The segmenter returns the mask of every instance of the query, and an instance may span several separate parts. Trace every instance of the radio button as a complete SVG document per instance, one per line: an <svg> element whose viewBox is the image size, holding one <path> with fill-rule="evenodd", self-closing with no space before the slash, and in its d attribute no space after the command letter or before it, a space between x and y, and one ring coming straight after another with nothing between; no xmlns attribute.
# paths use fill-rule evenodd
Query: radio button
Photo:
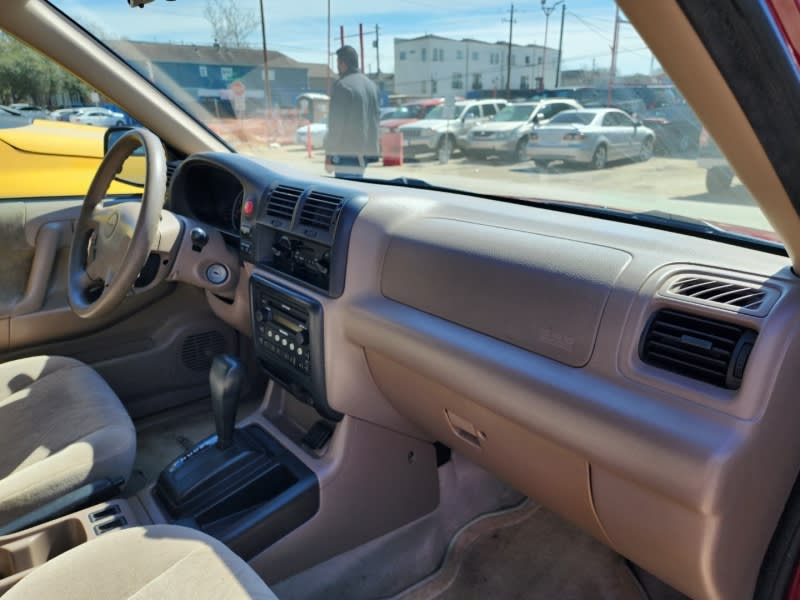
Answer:
<svg viewBox="0 0 800 600"><path fill-rule="evenodd" d="M302 348L297 348L297 352L298 356L302 356L304 353Z"/></svg>
<svg viewBox="0 0 800 600"><path fill-rule="evenodd" d="M284 339L281 339L281 343L283 346L287 346L288 344L288 340L286 338L282 338Z"/></svg>
<svg viewBox="0 0 800 600"><path fill-rule="evenodd" d="M294 341L298 346L302 346L306 344L308 340L308 335L306 331L301 330L296 332L294 336Z"/></svg>
<svg viewBox="0 0 800 600"><path fill-rule="evenodd" d="M289 349L293 351L295 350L295 345L294 343L290 343L289 345Z"/></svg>

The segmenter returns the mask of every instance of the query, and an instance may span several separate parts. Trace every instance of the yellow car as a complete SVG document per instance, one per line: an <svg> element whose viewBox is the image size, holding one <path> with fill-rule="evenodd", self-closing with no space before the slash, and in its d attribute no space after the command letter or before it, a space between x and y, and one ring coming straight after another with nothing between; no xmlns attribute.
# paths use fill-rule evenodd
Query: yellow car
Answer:
<svg viewBox="0 0 800 600"><path fill-rule="evenodd" d="M105 129L86 125L39 119L31 121L21 118L4 118L0 123L0 164L5 165L0 171L0 198L16 198L82 196L86 193L103 155L103 140ZM141 193L141 188L114 181L110 187L108 194Z"/></svg>

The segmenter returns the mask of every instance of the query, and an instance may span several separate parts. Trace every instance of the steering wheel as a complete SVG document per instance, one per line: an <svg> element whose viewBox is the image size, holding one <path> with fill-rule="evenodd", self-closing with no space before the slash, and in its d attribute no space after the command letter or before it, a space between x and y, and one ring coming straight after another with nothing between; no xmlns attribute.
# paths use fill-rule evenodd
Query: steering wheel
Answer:
<svg viewBox="0 0 800 600"><path fill-rule="evenodd" d="M118 306L133 286L155 243L166 189L166 163L164 149L158 137L145 129L133 129L121 137L103 158L85 197L72 239L68 265L68 301L74 313L83 318L95 318L105 316ZM126 159L140 146L144 148L146 175L141 202L124 202L108 206L100 206L113 179L121 169Z"/></svg>

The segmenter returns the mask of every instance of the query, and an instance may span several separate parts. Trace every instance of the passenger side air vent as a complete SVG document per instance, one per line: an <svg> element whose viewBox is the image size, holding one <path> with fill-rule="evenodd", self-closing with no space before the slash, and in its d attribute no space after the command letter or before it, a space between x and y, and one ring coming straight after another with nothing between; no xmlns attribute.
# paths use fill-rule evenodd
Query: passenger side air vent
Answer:
<svg viewBox="0 0 800 600"><path fill-rule="evenodd" d="M343 201L342 197L317 191L312 191L306 200L300 215L300 224L326 231L330 231L333 227L338 217L339 211Z"/></svg>
<svg viewBox="0 0 800 600"><path fill-rule="evenodd" d="M672 280L666 289L668 293L707 301L713 303L737 307L753 311L758 311L763 307L768 296L767 291L762 288L705 276L687 275L681 275Z"/></svg>
<svg viewBox="0 0 800 600"><path fill-rule="evenodd" d="M668 309L662 309L652 316L640 341L639 354L643 362L660 368L721 387L731 389L739 389L747 361L757 336L756 332L735 324Z"/></svg>
<svg viewBox="0 0 800 600"><path fill-rule="evenodd" d="M285 185L279 185L274 189L270 195L266 211L267 215L281 218L291 220L293 216L295 208L300 197L303 192L302 188L297 188Z"/></svg>

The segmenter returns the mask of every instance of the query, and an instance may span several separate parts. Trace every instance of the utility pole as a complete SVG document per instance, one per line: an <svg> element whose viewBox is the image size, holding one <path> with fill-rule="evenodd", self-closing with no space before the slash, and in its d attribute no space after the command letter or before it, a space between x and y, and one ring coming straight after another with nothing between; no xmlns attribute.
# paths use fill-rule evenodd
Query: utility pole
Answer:
<svg viewBox="0 0 800 600"><path fill-rule="evenodd" d="M327 61L326 84L328 97L331 95L331 30L331 19L330 0L327 0Z"/></svg>
<svg viewBox="0 0 800 600"><path fill-rule="evenodd" d="M565 13L565 9L566 5L562 2L561 19L559 41L558 55L558 59L556 71L555 86L559 88L560 82L561 66L562 60L563 38L564 31Z"/></svg>
<svg viewBox="0 0 800 600"><path fill-rule="evenodd" d="M512 43L513 32L514 16L514 6L512 2L510 10L509 27L509 35L507 59L506 90L506 98L510 100L511 69Z"/></svg>
<svg viewBox="0 0 800 600"><path fill-rule="evenodd" d="M380 68L379 47L379 27L376 23L375 28L375 38L374 45L376 52L376 57L377 73L379 77L381 72Z"/></svg>
<svg viewBox="0 0 800 600"><path fill-rule="evenodd" d="M562 6L562 38L563 36L563 30L564 0L559 0L549 7L546 4L547 0L541 0L541 6L546 18L544 41L543 49L541 77L541 88L545 88L546 68L547 44L549 21L550 14L551 14L560 3ZM559 64L560 62L560 48L559 50Z"/></svg>
<svg viewBox="0 0 800 600"><path fill-rule="evenodd" d="M261 31L262 35L262 45L264 69L264 82L265 104L267 113L271 112L271 94L269 78L268 57L266 35L266 29L264 11L263 0L260 0Z"/></svg>
<svg viewBox="0 0 800 600"><path fill-rule="evenodd" d="M361 72L364 73L365 71L365 67L364 44L364 37L363 24L359 23L359 38L360 48L361 68Z"/></svg>
<svg viewBox="0 0 800 600"><path fill-rule="evenodd" d="M614 85L616 76L616 71L617 57L619 42L619 28L620 22L619 13L619 9L617 6L615 14L614 30L612 50L610 71L609 76L607 100L607 104L611 106L612 98L612 89Z"/></svg>

